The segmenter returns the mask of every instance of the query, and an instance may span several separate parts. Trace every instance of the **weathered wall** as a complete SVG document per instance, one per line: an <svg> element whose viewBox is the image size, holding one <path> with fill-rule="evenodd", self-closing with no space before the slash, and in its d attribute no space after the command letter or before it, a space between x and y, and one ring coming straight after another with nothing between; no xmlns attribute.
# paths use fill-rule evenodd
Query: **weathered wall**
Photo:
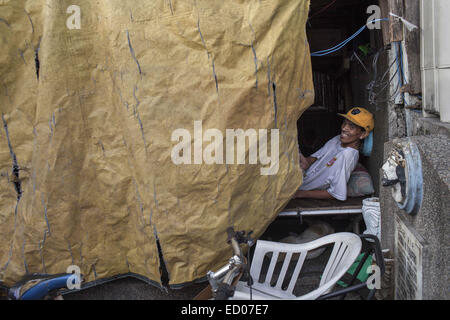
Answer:
<svg viewBox="0 0 450 320"><path fill-rule="evenodd" d="M422 254L422 284L423 288L422 299L450 299L450 232L450 223L447 215L450 210L450 165L448 161L450 157L450 141L447 135L426 135L410 137L410 139L418 145L422 161L423 187L423 203L417 215L410 215L399 209L392 197L390 187L381 187L380 196L382 232L381 240L383 248L389 248L393 254L395 250L395 216L399 217L412 233L423 247ZM392 147L392 143L388 141L385 145L385 155L388 155ZM400 256L395 256L397 267L404 264ZM409 273L413 276L413 272Z"/></svg>

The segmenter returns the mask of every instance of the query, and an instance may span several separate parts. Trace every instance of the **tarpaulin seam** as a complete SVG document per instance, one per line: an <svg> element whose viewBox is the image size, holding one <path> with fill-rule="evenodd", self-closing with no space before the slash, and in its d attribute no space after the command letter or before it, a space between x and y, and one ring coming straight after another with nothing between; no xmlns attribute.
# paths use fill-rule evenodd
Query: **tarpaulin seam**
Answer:
<svg viewBox="0 0 450 320"><path fill-rule="evenodd" d="M127 257L125 257L127 268L128 268L128 272L131 272L129 262Z"/></svg>
<svg viewBox="0 0 450 320"><path fill-rule="evenodd" d="M145 222L144 209L141 198L136 181L133 176L133 181L135 185L135 189L137 198L141 213L140 219L143 225L145 226Z"/></svg>
<svg viewBox="0 0 450 320"><path fill-rule="evenodd" d="M158 204L156 192L156 188L155 181L153 181L153 193L155 205L158 210Z"/></svg>
<svg viewBox="0 0 450 320"><path fill-rule="evenodd" d="M278 109L276 93L276 86L275 82L272 82L273 94L273 98L274 116L274 123L276 129L277 127L277 115Z"/></svg>
<svg viewBox="0 0 450 320"><path fill-rule="evenodd" d="M7 88L6 84L3 84L5 91L5 95L8 99L9 102L12 103L11 97L9 96L8 91L8 86Z"/></svg>
<svg viewBox="0 0 450 320"><path fill-rule="evenodd" d="M204 47L207 53L208 59L208 61L211 55L207 48L200 27L200 18L198 14L198 16L197 25L199 34ZM215 70L215 66L214 57L211 57L212 65L212 69L215 82L216 90L216 91L218 95L218 81L217 76Z"/></svg>
<svg viewBox="0 0 450 320"><path fill-rule="evenodd" d="M172 16L174 15L173 8L171 0L168 0L169 5Z"/></svg>
<svg viewBox="0 0 450 320"><path fill-rule="evenodd" d="M122 104L126 106L127 112L129 108L128 102L127 101L123 101L122 93L121 92L120 88L117 88L117 89L119 93L119 94Z"/></svg>
<svg viewBox="0 0 450 320"><path fill-rule="evenodd" d="M9 252L8 259L6 263L2 268L0 271L2 271L2 272L6 270L7 269L10 262L12 256L13 246L12 242L13 242L11 239L11 243Z"/></svg>
<svg viewBox="0 0 450 320"><path fill-rule="evenodd" d="M24 264L25 271L28 276L29 273L28 266L26 261L25 252L25 246L26 240L24 237L22 248L22 253Z"/></svg>
<svg viewBox="0 0 450 320"><path fill-rule="evenodd" d="M133 47L132 47L130 38L128 30L126 30L127 40L128 38L128 43L130 51L131 54L133 59L134 59L137 65L139 73L142 80L142 73L141 68L139 62L136 57L135 54Z"/></svg>
<svg viewBox="0 0 450 320"><path fill-rule="evenodd" d="M310 51L306 49L310 47L309 46L307 39L305 39L304 44L305 49L304 52L303 61L302 70L306 69L305 68L307 55L307 50L308 52ZM299 87L302 87L303 85L303 83L301 81L299 84ZM304 94L310 90L307 89L303 91ZM298 89L301 93L301 89L299 88ZM304 98L304 95L301 97Z"/></svg>
<svg viewBox="0 0 450 320"><path fill-rule="evenodd" d="M24 52L25 51L18 49L20 57L21 57L25 65L27 65L26 61L24 57Z"/></svg>
<svg viewBox="0 0 450 320"><path fill-rule="evenodd" d="M97 282L97 278L98 278L95 266L95 263L91 265L92 267L92 268L94 275L94 280L95 284Z"/></svg>
<svg viewBox="0 0 450 320"><path fill-rule="evenodd" d="M32 20L28 12L24 9L25 14L26 14L31 25L32 31L33 34L34 32L34 25Z"/></svg>
<svg viewBox="0 0 450 320"><path fill-rule="evenodd" d="M144 143L144 147L146 152L146 157L147 155L147 145L145 137L145 134L142 122L140 116L138 108L140 104L140 102L137 97L136 94L136 92L137 86L134 86L133 91L133 95L135 99L136 103L134 108L134 112L135 116L138 120L142 137Z"/></svg>
<svg viewBox="0 0 450 320"><path fill-rule="evenodd" d="M0 22L3 22L9 29L10 27L10 23L9 25L8 21L4 20L6 19L0 18Z"/></svg>
<svg viewBox="0 0 450 320"><path fill-rule="evenodd" d="M3 113L2 114L2 119L9 150L11 158L12 158L13 166L12 172L14 176L14 181L13 181L16 192L17 193L16 204L14 212L14 226L13 233L15 233L17 224L17 218L18 208L19 202L22 196L21 184L19 177L19 172L20 168L18 164L16 155L13 150L12 145L10 140L8 126ZM3 266L2 271L6 270L8 266L12 256L13 248L13 237L10 244L10 250L8 260L4 267ZM9 182L9 176L8 179Z"/></svg>
<svg viewBox="0 0 450 320"><path fill-rule="evenodd" d="M216 91L218 95L218 81L217 76L215 70L215 65L214 58L212 58L212 66L213 74L215 81Z"/></svg>
<svg viewBox="0 0 450 320"><path fill-rule="evenodd" d="M209 60L209 55L210 55L208 50L207 49L206 44L203 37L200 27L200 18L198 14L197 25L199 34L201 38L201 40L205 49L207 53L208 58Z"/></svg>
<svg viewBox="0 0 450 320"><path fill-rule="evenodd" d="M54 131L53 128L52 124L52 120L50 118L49 120L50 135L49 140L50 138L50 145L52 140L52 139Z"/></svg>
<svg viewBox="0 0 450 320"><path fill-rule="evenodd" d="M21 185L19 177L19 173L20 167L19 167L16 155L14 151L10 140L8 126L3 113L2 114L2 119L6 137L9 149L13 164L12 171L13 176L14 174L14 184L17 195L17 203L18 203L22 195Z"/></svg>
<svg viewBox="0 0 450 320"><path fill-rule="evenodd" d="M248 23L253 35L253 39L251 41L251 46L254 57L255 71L255 87L257 90L258 86L258 79L257 75L258 69L258 61L256 51L254 47L254 41L256 41L256 35L252 26L250 22L248 22Z"/></svg>
<svg viewBox="0 0 450 320"><path fill-rule="evenodd" d="M97 143L99 144L102 150L103 156L106 157L105 153L105 149L103 144L101 140L99 139Z"/></svg>
<svg viewBox="0 0 450 320"><path fill-rule="evenodd" d="M135 185L136 191L137 196L141 211L141 215L140 216L137 212L138 217L138 221L139 219L142 225L138 227L139 229L142 233L144 237L144 239L146 238L151 241L154 240L150 238L145 230L146 225L145 221L144 210L137 183L133 176L133 181ZM147 269L147 270L150 274L151 272L148 265L148 263L150 256L145 259L145 260L144 264ZM153 211L151 208L150 215L150 225L152 225L152 219ZM130 269L129 264L127 257L126 256L126 261L128 268L129 269ZM153 223L153 225L154 231L156 227Z"/></svg>
<svg viewBox="0 0 450 320"><path fill-rule="evenodd" d="M268 86L268 95L270 98L271 94L271 79L270 70L270 66L269 55L267 58L267 70Z"/></svg>
<svg viewBox="0 0 450 320"><path fill-rule="evenodd" d="M46 239L47 234L47 230L44 231L44 236L42 241L39 241L39 248L41 259L41 261L43 269L43 273L46 274L46 268L44 258L43 249Z"/></svg>
<svg viewBox="0 0 450 320"><path fill-rule="evenodd" d="M47 230L49 235L51 235L50 227L47 213L47 208L44 200L44 196L45 195L41 194L41 201L44 208L44 216L47 226Z"/></svg>
<svg viewBox="0 0 450 320"><path fill-rule="evenodd" d="M123 98L122 93L120 89L116 84L115 79L115 75L113 76L110 72L110 77L113 84L113 88L115 88L118 92L120 99L123 105L126 106L127 112L129 108L129 106L128 102L123 100Z"/></svg>
<svg viewBox="0 0 450 320"><path fill-rule="evenodd" d="M135 117L137 112L138 112L138 108L140 104L140 102L137 97L136 94L136 92L137 86L134 86L133 89L133 96L136 102L135 106L134 107L134 113Z"/></svg>

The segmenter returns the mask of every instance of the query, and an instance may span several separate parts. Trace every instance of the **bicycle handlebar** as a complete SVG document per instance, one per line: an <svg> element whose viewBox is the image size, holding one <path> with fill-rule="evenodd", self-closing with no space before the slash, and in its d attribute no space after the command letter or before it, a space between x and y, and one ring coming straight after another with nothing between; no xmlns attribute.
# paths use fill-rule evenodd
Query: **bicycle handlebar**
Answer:
<svg viewBox="0 0 450 320"><path fill-rule="evenodd" d="M239 245L238 238L237 234L232 227L227 228L228 240L227 242L230 243L231 246L235 255L242 257L242 253L241 249Z"/></svg>
<svg viewBox="0 0 450 320"><path fill-rule="evenodd" d="M214 298L218 300L225 300L233 295L234 289L231 284L232 284L233 279L247 267L240 245L242 243L247 243L250 247L253 242L250 237L251 231L246 236L244 231L235 232L233 226L226 229L228 237L227 242L231 245L234 255L229 261L227 265L222 268L215 273L210 270L207 275L214 295Z"/></svg>
<svg viewBox="0 0 450 320"><path fill-rule="evenodd" d="M81 283L81 276L74 273L65 273L67 274L45 275L34 275L29 279L21 281L10 288L4 287L10 300L36 300L43 299L47 296L61 289L73 290L67 286L70 284Z"/></svg>

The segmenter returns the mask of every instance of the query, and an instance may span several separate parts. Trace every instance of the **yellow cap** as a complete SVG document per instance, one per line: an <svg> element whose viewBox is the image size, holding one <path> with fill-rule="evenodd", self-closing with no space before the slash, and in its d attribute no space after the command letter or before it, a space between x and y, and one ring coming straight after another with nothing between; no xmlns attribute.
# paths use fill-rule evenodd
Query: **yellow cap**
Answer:
<svg viewBox="0 0 450 320"><path fill-rule="evenodd" d="M337 114L347 119L353 123L365 129L365 131L370 132L373 130L374 126L374 118L372 113L367 110L363 108L357 107L351 109L346 113L348 114Z"/></svg>

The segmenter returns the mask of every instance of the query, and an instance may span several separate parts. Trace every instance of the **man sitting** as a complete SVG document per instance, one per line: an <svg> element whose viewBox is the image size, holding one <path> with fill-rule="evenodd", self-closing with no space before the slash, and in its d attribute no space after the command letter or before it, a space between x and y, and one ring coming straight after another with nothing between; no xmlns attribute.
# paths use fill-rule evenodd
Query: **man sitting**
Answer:
<svg viewBox="0 0 450 320"><path fill-rule="evenodd" d="M303 182L298 191L294 194L294 198L338 199L344 202L347 198L347 183L352 172L355 168L359 159L359 150L363 141L374 128L374 121L373 116L370 112L363 108L356 107L349 110L347 114L338 114L345 118L341 128L341 133L328 141L321 149L306 158L300 153L300 166L305 172Z"/></svg>

